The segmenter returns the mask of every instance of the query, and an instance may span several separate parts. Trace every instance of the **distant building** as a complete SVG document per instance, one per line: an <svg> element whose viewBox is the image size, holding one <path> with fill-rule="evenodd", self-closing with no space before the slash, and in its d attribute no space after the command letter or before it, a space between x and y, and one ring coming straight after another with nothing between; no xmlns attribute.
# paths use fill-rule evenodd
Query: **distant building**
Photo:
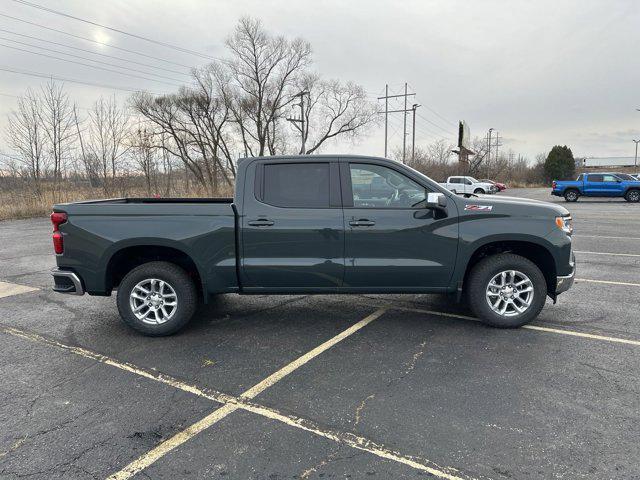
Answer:
<svg viewBox="0 0 640 480"><path fill-rule="evenodd" d="M594 157L576 158L576 166L579 167L631 167L635 166L635 157L631 156L632 157Z"/></svg>

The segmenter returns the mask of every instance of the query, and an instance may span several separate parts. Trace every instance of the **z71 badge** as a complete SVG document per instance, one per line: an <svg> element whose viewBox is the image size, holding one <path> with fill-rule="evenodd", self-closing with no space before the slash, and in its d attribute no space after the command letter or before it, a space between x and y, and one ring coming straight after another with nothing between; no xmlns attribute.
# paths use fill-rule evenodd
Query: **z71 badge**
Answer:
<svg viewBox="0 0 640 480"><path fill-rule="evenodd" d="M469 204L465 205L465 211L491 211L493 207L492 205L482 205L472 204Z"/></svg>

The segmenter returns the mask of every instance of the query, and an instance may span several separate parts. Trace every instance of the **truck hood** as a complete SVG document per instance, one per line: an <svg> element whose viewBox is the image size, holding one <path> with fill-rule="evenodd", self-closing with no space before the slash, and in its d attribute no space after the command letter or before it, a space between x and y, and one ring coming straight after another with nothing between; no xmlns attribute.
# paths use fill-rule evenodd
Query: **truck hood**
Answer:
<svg viewBox="0 0 640 480"><path fill-rule="evenodd" d="M477 212L481 212L487 214L499 214L531 216L548 216L553 217L567 215L570 213L567 209L559 205L544 201L506 196L495 196L481 195L477 197L464 198L460 197L459 202L463 204L461 209L464 213ZM491 210L475 209L474 205L483 206L492 206Z"/></svg>

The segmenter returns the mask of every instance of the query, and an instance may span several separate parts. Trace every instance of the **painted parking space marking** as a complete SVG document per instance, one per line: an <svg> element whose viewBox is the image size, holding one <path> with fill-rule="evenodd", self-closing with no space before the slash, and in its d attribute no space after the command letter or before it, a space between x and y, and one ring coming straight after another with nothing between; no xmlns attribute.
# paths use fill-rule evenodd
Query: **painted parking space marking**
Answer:
<svg viewBox="0 0 640 480"><path fill-rule="evenodd" d="M580 234L574 234L573 237L582 238L597 238L612 239L633 240L640 240L640 237L636 237L616 236L592 235Z"/></svg>
<svg viewBox="0 0 640 480"><path fill-rule="evenodd" d="M222 415L226 416L236 409L241 409L285 424L350 447L393 461L446 480L473 480L466 476L460 476L456 469L440 466L424 458L406 455L364 437L348 432L328 429L311 420L280 412L276 409L251 402L248 398L232 395L187 383L170 376L154 370L149 370L126 362L122 362L102 354L80 347L70 346L38 334L11 327L0 327L0 331L15 336L65 350L69 352L169 386L222 404L224 406L177 435L193 436L194 431L203 431L203 426L217 422ZM316 356L322 352L318 350L324 345L329 348L328 343L333 341L333 345L382 315L386 309L380 309L322 345L313 350L317 352ZM155 452L156 460L172 449L165 450L170 444ZM267 382L263 381L256 385L263 385L257 390L263 391ZM274 379L276 374L266 378ZM114 476L109 478L128 478Z"/></svg>
<svg viewBox="0 0 640 480"><path fill-rule="evenodd" d="M600 252L584 251L580 251L574 250L574 253L582 254L595 255L603 255L614 256L633 257L640 257L640 254L620 253Z"/></svg>
<svg viewBox="0 0 640 480"><path fill-rule="evenodd" d="M572 330L552 328L536 325L525 325L519 328L524 329L558 334L578 337L608 342L626 344L636 346L640 346L640 341L636 340L593 334ZM446 317L480 322L480 320L474 317L444 312L415 308L390 305L389 310L399 310L436 315Z"/></svg>
<svg viewBox="0 0 640 480"><path fill-rule="evenodd" d="M194 424L158 445L150 451L142 455L121 470L108 477L108 480L124 480L129 478L148 467L160 458L206 429L210 427L238 409L238 405L226 404ZM280 380L322 353L370 323L384 314L387 308L381 308L312 350L306 353L241 394L240 398L249 399L253 398Z"/></svg>
<svg viewBox="0 0 640 480"><path fill-rule="evenodd" d="M640 287L640 283L624 282L612 281L592 279L576 278L575 281L578 282L582 282L602 284L629 286Z"/></svg>
<svg viewBox="0 0 640 480"><path fill-rule="evenodd" d="M20 294L39 290L38 288L22 285L5 282L0 281L0 298L12 296Z"/></svg>

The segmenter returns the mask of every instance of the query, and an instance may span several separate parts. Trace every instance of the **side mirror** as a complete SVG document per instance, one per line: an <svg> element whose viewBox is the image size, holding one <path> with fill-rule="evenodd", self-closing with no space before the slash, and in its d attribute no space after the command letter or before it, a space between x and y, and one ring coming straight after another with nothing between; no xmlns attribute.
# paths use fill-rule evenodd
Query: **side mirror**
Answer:
<svg viewBox="0 0 640 480"><path fill-rule="evenodd" d="M425 207L429 209L445 210L447 205L447 200L446 196L442 193L436 192L428 192Z"/></svg>

